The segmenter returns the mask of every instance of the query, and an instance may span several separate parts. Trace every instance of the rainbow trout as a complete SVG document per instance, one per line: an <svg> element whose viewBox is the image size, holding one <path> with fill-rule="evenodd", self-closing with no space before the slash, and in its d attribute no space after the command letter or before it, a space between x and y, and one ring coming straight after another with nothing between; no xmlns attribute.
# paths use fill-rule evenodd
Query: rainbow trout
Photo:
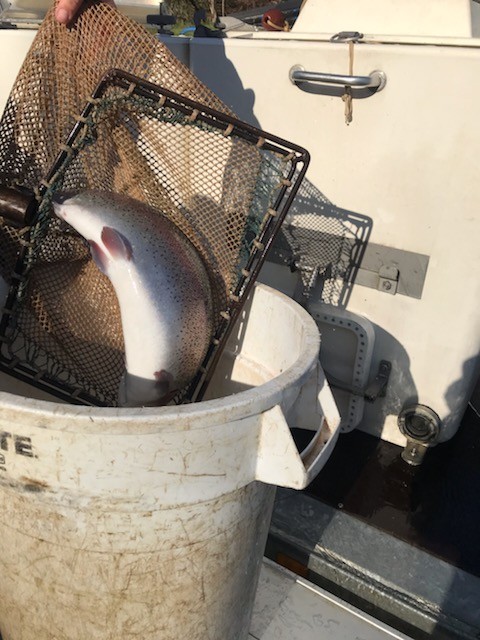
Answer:
<svg viewBox="0 0 480 640"><path fill-rule="evenodd" d="M68 192L56 194L52 200L55 214L70 225L88 241L93 259L98 267L111 281L118 299L125 347L126 371L119 388L119 406L148 406L165 404L192 379L199 367L208 347L212 330L212 296L207 272L204 263L193 245L179 229L157 210L127 196L99 191L88 190L75 193Z"/></svg>

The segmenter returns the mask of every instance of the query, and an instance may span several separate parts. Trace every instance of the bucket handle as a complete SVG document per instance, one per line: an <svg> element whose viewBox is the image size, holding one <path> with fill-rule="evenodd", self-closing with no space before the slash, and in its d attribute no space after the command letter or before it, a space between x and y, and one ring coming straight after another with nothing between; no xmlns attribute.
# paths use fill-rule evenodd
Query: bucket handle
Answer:
<svg viewBox="0 0 480 640"><path fill-rule="evenodd" d="M300 454L296 446L282 408L278 404L261 414L261 420L255 479L270 484L297 489L303 489L316 477L328 459L338 438L340 417L331 392L320 364L318 364L315 371L316 381L316 398L315 419L319 423L313 428L316 432L307 447ZM311 430L313 425L308 425Z"/></svg>

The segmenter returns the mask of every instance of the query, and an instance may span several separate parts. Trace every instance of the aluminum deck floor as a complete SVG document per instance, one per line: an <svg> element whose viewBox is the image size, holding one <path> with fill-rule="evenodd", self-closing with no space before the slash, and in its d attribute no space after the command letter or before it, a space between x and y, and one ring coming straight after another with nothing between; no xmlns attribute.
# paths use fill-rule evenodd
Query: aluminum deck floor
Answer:
<svg viewBox="0 0 480 640"><path fill-rule="evenodd" d="M255 603L249 640L410 640L410 638L346 603L317 586L283 568L265 558L263 565Z"/></svg>

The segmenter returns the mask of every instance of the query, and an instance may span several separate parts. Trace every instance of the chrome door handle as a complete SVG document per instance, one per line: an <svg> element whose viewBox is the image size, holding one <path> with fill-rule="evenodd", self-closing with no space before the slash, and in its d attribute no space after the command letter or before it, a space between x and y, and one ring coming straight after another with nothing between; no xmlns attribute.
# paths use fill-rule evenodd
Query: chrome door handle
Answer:
<svg viewBox="0 0 480 640"><path fill-rule="evenodd" d="M386 74L382 71L376 70L372 72L368 76L331 74L327 73L306 71L301 65L295 65L290 69L289 76L291 82L295 84L301 82L310 82L332 84L355 88L374 88L378 91L382 90L386 84Z"/></svg>

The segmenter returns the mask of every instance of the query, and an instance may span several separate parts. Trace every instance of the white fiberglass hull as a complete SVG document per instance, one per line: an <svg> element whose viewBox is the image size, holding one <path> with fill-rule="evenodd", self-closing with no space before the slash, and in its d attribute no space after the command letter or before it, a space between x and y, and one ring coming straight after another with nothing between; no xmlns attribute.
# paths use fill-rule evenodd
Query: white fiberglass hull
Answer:
<svg viewBox="0 0 480 640"><path fill-rule="evenodd" d="M346 303L347 310L367 318L374 327L375 338L369 379L374 377L381 359L393 364L386 397L366 406L359 427L401 445L405 441L397 426L397 416L405 405L420 403L431 407L441 418L440 440L446 440L456 432L479 371L480 324L479 299L480 246L480 190L478 186L480 131L477 125L477 102L471 80L480 73L480 39L450 40L449 45L413 38L411 43L398 43L392 38L354 45L353 74L366 75L381 69L387 76L386 88L372 96L353 100L353 121L346 126L341 96L316 93L312 87L293 85L288 76L294 64L309 70L341 75L349 72L349 43L333 43L320 34L256 34L251 37L191 41L190 62L192 70L244 119L306 147L313 154L302 199L294 206L297 230L307 227L316 218L363 221L369 228L368 246L375 247L385 265L399 269L399 286L403 275L409 279L402 293L391 294L381 289L352 284ZM293 295L297 284L287 268L275 266L265 279ZM424 260L427 272L415 280L415 264ZM410 282L420 288L413 297L407 290ZM340 302L323 297L323 301L342 307ZM317 301L322 301L322 291L317 289ZM334 366L323 362L326 371Z"/></svg>

